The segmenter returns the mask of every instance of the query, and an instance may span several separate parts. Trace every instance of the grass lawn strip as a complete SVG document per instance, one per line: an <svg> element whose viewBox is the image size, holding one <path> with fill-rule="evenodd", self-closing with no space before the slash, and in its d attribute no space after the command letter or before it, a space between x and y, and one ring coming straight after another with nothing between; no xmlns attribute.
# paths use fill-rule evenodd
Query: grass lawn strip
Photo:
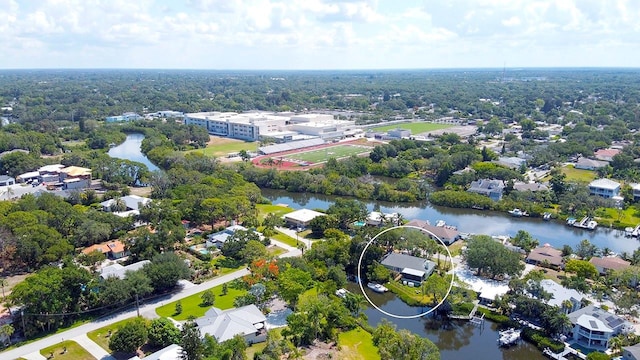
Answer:
<svg viewBox="0 0 640 360"><path fill-rule="evenodd" d="M212 308L209 306L201 306L202 301L201 297L204 291L179 300L183 309L181 314L175 314L175 305L177 300L157 308L156 313L162 317L171 317L178 321L187 320L191 315L197 318L203 316L208 309ZM246 294L247 290L241 290L235 289L228 285L228 291L227 295L222 295L222 289L223 285L219 285L210 289L214 293L215 297L214 306L223 310L232 308L234 300L239 296Z"/></svg>
<svg viewBox="0 0 640 360"><path fill-rule="evenodd" d="M420 305L425 305L429 304L431 300L431 296L423 295L420 287L411 287L407 286L395 281L391 281L387 283L386 282L385 286L404 301L409 304L413 306Z"/></svg>
<svg viewBox="0 0 640 360"><path fill-rule="evenodd" d="M297 247L298 243L298 241L294 238L281 232L276 230L276 234L270 237L273 239L281 242L293 247ZM300 243L302 243L301 240Z"/></svg>
<svg viewBox="0 0 640 360"><path fill-rule="evenodd" d="M111 353L112 351L108 346L110 338L109 337L109 331L111 331L111 335L115 334L119 329L127 323L132 321L137 317L131 317L95 330L87 333L88 338L93 341L108 352Z"/></svg>
<svg viewBox="0 0 640 360"><path fill-rule="evenodd" d="M51 354L53 354L55 360L63 360L67 359L72 360L95 360L97 359L93 356L86 350L74 341L67 340L51 346L40 350L40 354L47 358ZM63 353L66 346L66 351L63 355Z"/></svg>
<svg viewBox="0 0 640 360"><path fill-rule="evenodd" d="M439 124L426 122L415 122L411 123L407 123L390 125L386 126L376 127L371 130L378 132L383 132L396 129L398 128L403 129L411 130L412 134L414 135L437 130L449 128L454 125L443 124Z"/></svg>
<svg viewBox="0 0 640 360"><path fill-rule="evenodd" d="M346 360L358 360L362 359L371 360L379 360L380 358L377 347L373 344L372 335L358 326L357 328L346 332L341 332L338 336L338 344L340 345L341 349L339 353L339 358Z"/></svg>

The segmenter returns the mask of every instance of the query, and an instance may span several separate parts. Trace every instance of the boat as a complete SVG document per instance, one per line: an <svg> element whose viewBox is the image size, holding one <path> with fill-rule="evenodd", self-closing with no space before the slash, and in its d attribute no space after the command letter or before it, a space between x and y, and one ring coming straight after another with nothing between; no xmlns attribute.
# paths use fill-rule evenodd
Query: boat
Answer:
<svg viewBox="0 0 640 360"><path fill-rule="evenodd" d="M589 230L593 230L597 228L598 224L595 220L591 220L587 223L586 228Z"/></svg>
<svg viewBox="0 0 640 360"><path fill-rule="evenodd" d="M631 236L636 237L638 237L640 234L640 225L637 225L632 232Z"/></svg>
<svg viewBox="0 0 640 360"><path fill-rule="evenodd" d="M382 285L381 284L373 283L368 283L367 286L370 289L375 292L379 293L383 293L388 291L388 289Z"/></svg>
<svg viewBox="0 0 640 360"><path fill-rule="evenodd" d="M543 215L543 220L547 221L551 219L551 213L547 212L546 211Z"/></svg>
<svg viewBox="0 0 640 360"><path fill-rule="evenodd" d="M346 297L349 292L349 291L343 288L339 288L341 289L336 290L335 295L341 298L346 298Z"/></svg>
<svg viewBox="0 0 640 360"><path fill-rule="evenodd" d="M578 222L574 219L573 223L566 222L570 225L579 228L590 230L594 230L597 228L598 224L595 220L587 216L586 215L583 219Z"/></svg>
<svg viewBox="0 0 640 360"><path fill-rule="evenodd" d="M515 217L529 216L528 215L526 211L523 211L517 208L514 209L508 212L508 213Z"/></svg>
<svg viewBox="0 0 640 360"><path fill-rule="evenodd" d="M576 223L577 219L572 217L568 217L570 218L567 218L567 225L573 226Z"/></svg>
<svg viewBox="0 0 640 360"><path fill-rule="evenodd" d="M510 328L510 329L502 331L499 332L499 337L497 341L500 347L501 346L507 346L512 345L516 343L520 340L521 332L521 330L517 330L513 328Z"/></svg>
<svg viewBox="0 0 640 360"><path fill-rule="evenodd" d="M439 220L437 221L435 226L438 227L444 227L446 224L447 223L443 220Z"/></svg>
<svg viewBox="0 0 640 360"><path fill-rule="evenodd" d="M634 228L632 227L627 227L623 230L625 231L625 236L628 237L632 237L633 235Z"/></svg>

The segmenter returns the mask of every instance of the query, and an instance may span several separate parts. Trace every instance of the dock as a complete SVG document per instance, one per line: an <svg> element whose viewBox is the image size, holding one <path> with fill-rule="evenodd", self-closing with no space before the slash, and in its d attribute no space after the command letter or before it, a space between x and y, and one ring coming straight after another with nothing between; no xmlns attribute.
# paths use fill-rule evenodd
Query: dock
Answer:
<svg viewBox="0 0 640 360"><path fill-rule="evenodd" d="M468 315L450 315L449 317L450 319L461 320L470 321L472 324L481 326L484 325L484 315L483 313L480 317L476 316L477 310L479 306L479 302L477 300L474 307Z"/></svg>

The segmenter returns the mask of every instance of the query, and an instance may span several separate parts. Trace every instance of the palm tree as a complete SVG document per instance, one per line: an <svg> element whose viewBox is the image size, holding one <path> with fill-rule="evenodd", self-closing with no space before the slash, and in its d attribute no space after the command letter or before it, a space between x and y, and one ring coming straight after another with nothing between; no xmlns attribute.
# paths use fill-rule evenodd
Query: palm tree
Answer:
<svg viewBox="0 0 640 360"><path fill-rule="evenodd" d="M565 314L569 313L573 307L573 303L569 300L564 300L561 305L561 307L563 310Z"/></svg>
<svg viewBox="0 0 640 360"><path fill-rule="evenodd" d="M612 355L617 355L621 352L623 344L623 339L619 336L615 336L609 340L609 345L612 351Z"/></svg>

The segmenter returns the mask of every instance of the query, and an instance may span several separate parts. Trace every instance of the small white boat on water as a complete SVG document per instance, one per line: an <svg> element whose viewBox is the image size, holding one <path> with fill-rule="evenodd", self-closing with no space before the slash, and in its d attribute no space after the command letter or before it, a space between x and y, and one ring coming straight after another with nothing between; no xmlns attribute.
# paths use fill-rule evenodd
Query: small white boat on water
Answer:
<svg viewBox="0 0 640 360"><path fill-rule="evenodd" d="M517 208L514 209L508 212L508 213L515 217L517 217L528 216L527 212L521 210Z"/></svg>
<svg viewBox="0 0 640 360"><path fill-rule="evenodd" d="M547 221L551 219L551 213L547 212L546 211L543 215L543 220Z"/></svg>
<svg viewBox="0 0 640 360"><path fill-rule="evenodd" d="M341 289L336 290L335 295L341 298L346 298L346 297L349 292L349 291L343 288L339 288Z"/></svg>
<svg viewBox="0 0 640 360"><path fill-rule="evenodd" d="M517 330L513 328L510 328L510 329L502 331L499 332L499 338L497 341L500 347L501 346L508 346L517 343L520 339L521 334L521 330Z"/></svg>
<svg viewBox="0 0 640 360"><path fill-rule="evenodd" d="M379 293L383 293L388 291L388 289L382 285L381 284L373 283L368 283L367 286L370 289L375 292Z"/></svg>
<svg viewBox="0 0 640 360"><path fill-rule="evenodd" d="M447 223L443 220L439 220L437 221L435 226L438 227L444 227L446 224Z"/></svg>

